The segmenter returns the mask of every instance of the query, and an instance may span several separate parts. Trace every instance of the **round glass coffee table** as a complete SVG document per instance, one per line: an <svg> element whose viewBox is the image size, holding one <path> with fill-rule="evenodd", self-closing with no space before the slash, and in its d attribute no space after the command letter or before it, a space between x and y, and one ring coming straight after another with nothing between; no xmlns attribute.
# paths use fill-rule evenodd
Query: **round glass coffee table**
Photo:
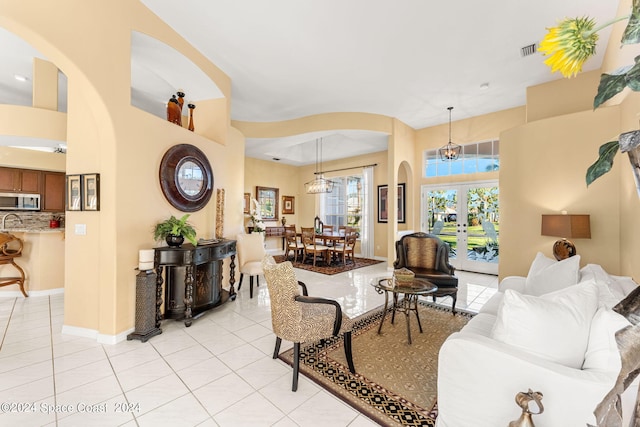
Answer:
<svg viewBox="0 0 640 427"><path fill-rule="evenodd" d="M410 312L414 312L418 323L420 333L423 333L418 311L418 297L432 294L439 290L437 286L427 280L414 278L412 281L399 283L393 278L384 277L386 278L377 278L373 280L372 285L379 294L385 293L385 303L382 316L378 330L380 335L385 318L389 302L389 295L393 295L393 307L391 321L392 325L394 323L396 310L405 314L407 329L408 344L412 344L410 325ZM399 301L398 295L404 294L404 297Z"/></svg>

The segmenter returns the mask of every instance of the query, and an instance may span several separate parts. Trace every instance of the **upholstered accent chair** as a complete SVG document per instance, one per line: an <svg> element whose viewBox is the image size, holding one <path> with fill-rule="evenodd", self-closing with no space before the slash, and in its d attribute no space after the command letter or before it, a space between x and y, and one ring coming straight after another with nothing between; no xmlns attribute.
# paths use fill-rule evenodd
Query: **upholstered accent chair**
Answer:
<svg viewBox="0 0 640 427"><path fill-rule="evenodd" d="M264 239L262 233L253 233L249 234L238 234L236 244L238 256L238 262L240 274L240 278L238 286L238 291L240 290L245 273L250 276L250 298L253 298L253 278L256 277L256 283L259 288L259 276L263 274L262 265L262 260L266 253L264 245Z"/></svg>
<svg viewBox="0 0 640 427"><path fill-rule="evenodd" d="M328 260L329 247L319 243L316 240L316 236L315 232L312 228L308 228L302 227L302 243L304 246L304 260L311 256L313 260L313 265L315 268L317 258L321 257L326 264Z"/></svg>
<svg viewBox="0 0 640 427"><path fill-rule="evenodd" d="M394 263L394 269L406 268L414 272L416 277L425 279L436 285L439 289L432 295L434 302L436 297L452 296L452 310L455 315L455 306L457 298L458 278L454 275L455 269L449 262L449 246L435 235L419 232L406 235L396 242L396 259Z"/></svg>
<svg viewBox="0 0 640 427"><path fill-rule="evenodd" d="M282 338L294 343L292 391L296 391L298 386L300 343L312 342L344 333L344 349L350 372L355 373L355 369L352 356L351 337L352 321L342 313L341 307L336 301L323 298L309 297L305 284L297 280L292 264L288 261L276 264L272 256L267 255L262 263L270 298L273 333L277 336L273 356L275 360L279 354Z"/></svg>

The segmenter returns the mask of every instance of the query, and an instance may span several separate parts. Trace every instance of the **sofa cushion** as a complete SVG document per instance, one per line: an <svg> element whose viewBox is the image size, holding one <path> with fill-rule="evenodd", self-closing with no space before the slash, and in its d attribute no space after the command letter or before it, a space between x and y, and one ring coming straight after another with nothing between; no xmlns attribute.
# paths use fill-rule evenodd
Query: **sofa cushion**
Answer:
<svg viewBox="0 0 640 427"><path fill-rule="evenodd" d="M615 332L631 324L626 318L606 307L601 306L597 311L592 320L590 331L588 344L583 365L583 369L619 373L621 366L621 362L620 355L615 338Z"/></svg>
<svg viewBox="0 0 640 427"><path fill-rule="evenodd" d="M497 317L491 336L495 339L560 364L578 369L582 368L588 341L591 321L597 309L598 291L593 281L587 281L556 292L548 293L541 297L521 294L512 290L506 290Z"/></svg>
<svg viewBox="0 0 640 427"><path fill-rule="evenodd" d="M526 279L525 288L525 293L529 295L540 296L544 294L556 291L578 283L580 268L580 256L578 255L559 261L548 258L539 251L532 263Z"/></svg>
<svg viewBox="0 0 640 427"><path fill-rule="evenodd" d="M478 313L463 327L460 333L467 334L472 334L479 335L487 337L491 337L493 327L496 321L496 315L488 313Z"/></svg>

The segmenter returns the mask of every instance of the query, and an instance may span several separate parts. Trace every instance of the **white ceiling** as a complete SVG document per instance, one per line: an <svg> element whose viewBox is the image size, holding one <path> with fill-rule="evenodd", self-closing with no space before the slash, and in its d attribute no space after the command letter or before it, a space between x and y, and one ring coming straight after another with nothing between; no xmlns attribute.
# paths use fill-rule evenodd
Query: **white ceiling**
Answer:
<svg viewBox="0 0 640 427"><path fill-rule="evenodd" d="M232 83L232 119L258 122L286 120L326 112L367 112L396 117L416 129L448 122L447 106L454 106L453 121L524 105L526 87L561 78L546 67L540 54L522 57L520 48L540 41L548 28L562 18L588 15L603 23L615 16L618 1L574 0L432 2L423 0L270 0L190 0L177 6L173 0L140 0L231 77ZM247 141L247 156L268 159L276 157L289 164L315 163L315 138L323 137L323 160L386 149L386 136L371 132L355 131L335 131L278 139L251 139ZM0 103L31 105L30 85L21 84L13 78L14 74L32 75L31 57L42 55L13 35L0 28L0 42L3 47L0 64ZM157 71L154 40L134 39L132 68ZM155 76L158 84L143 86L133 83L132 94L165 100L170 76ZM609 33L606 29L601 35L596 56L586 63L585 70L599 69ZM184 73L184 86L193 83L195 76Z"/></svg>

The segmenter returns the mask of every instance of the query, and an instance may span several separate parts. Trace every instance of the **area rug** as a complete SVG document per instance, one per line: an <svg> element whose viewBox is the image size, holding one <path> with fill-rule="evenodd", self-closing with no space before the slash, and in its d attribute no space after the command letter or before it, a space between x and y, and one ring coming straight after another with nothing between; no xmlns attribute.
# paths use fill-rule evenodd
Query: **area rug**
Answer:
<svg viewBox="0 0 640 427"><path fill-rule="evenodd" d="M408 345L405 315L397 312L392 325L390 309L385 318L381 334L377 333L382 315L382 308L372 310L354 320L352 344L356 374L350 373L345 359L342 336L301 346L300 372L379 424L387 426L434 426L437 415L437 370L438 352L445 339L451 334L459 331L474 314L457 311L455 317L448 308L420 301L419 313L423 330L420 334L414 313L410 318L412 344ZM279 358L291 365L293 357L293 349L280 354Z"/></svg>
<svg viewBox="0 0 640 427"><path fill-rule="evenodd" d="M380 263L384 261L366 258L359 258L355 257L353 262L347 262L346 266L341 263L335 263L327 266L323 264L318 264L314 267L312 264L292 261L293 267L306 270L328 275L332 275ZM273 258L279 263L285 261L285 255L278 255Z"/></svg>

